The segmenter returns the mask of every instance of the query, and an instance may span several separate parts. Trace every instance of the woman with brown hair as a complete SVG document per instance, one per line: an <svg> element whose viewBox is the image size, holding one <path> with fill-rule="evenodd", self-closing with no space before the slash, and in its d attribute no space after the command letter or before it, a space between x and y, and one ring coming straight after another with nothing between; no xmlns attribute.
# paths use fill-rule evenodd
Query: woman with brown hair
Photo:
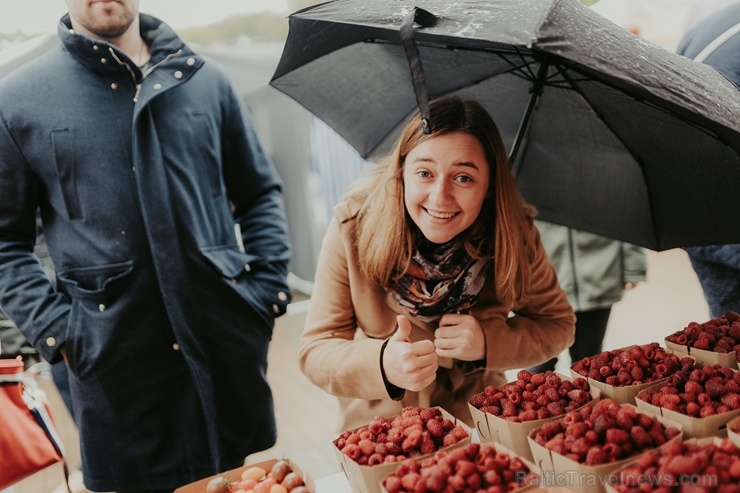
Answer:
<svg viewBox="0 0 740 493"><path fill-rule="evenodd" d="M536 211L522 201L510 171L504 146L493 119L478 102L452 97L430 104L430 132L424 132L419 114L408 123L390 155L349 188L342 203L338 204L322 244L298 364L311 382L339 398L343 420L341 430L364 425L377 415L390 416L399 413L403 406L439 406L471 425L467 400L486 386L505 383L504 370L531 366L554 357L573 343L575 316L542 247L533 219Z"/></svg>

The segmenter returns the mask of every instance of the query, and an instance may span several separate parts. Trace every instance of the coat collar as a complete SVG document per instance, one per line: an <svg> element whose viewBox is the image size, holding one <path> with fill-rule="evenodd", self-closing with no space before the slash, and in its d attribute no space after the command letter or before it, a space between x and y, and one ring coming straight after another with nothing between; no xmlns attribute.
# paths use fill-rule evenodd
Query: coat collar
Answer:
<svg viewBox="0 0 740 493"><path fill-rule="evenodd" d="M126 64L138 74L138 67L117 47L105 41L91 38L73 31L68 13L59 22L57 31L64 50L79 62L91 71L104 75L128 74L127 66L118 62ZM141 35L150 45L152 66L177 53L181 57L192 58L196 56L166 23L152 16L144 14L139 14ZM203 61L199 59L197 65ZM192 62L188 64L192 67Z"/></svg>

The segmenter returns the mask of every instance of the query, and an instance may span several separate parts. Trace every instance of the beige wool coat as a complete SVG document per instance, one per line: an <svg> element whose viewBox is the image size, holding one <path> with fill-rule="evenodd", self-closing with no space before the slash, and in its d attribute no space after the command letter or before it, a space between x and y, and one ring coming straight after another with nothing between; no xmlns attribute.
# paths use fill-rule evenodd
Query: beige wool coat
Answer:
<svg viewBox="0 0 740 493"><path fill-rule="evenodd" d="M500 385L506 382L503 370L533 366L555 356L574 342L575 315L558 283L555 271L550 263L533 226L532 237L536 244L532 266L532 284L529 299L522 307L505 306L497 300L492 280L487 282L476 305L470 311L484 329L486 349L485 366L462 361L441 360L436 379L431 385L419 392L406 391L400 400L391 400L381 373L381 348L397 329L396 314L405 314L412 323L412 340L433 339L435 326L417 320L386 295L382 286L368 281L361 275L354 245L357 205L345 201L336 206L319 255L314 286L299 353L299 366L310 381L327 392L339 398L341 413L340 431L362 426L378 415L389 417L400 413L403 406L439 406L472 427L467 401L473 395L482 391L486 385Z"/></svg>

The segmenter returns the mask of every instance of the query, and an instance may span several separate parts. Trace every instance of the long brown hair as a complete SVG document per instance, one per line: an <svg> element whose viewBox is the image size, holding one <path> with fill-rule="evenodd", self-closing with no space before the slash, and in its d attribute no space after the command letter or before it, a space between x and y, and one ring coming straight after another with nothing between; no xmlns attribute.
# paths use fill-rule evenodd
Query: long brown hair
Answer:
<svg viewBox="0 0 740 493"><path fill-rule="evenodd" d="M494 121L488 113L478 102L450 96L430 104L431 134L423 134L420 114L412 118L402 132L391 153L349 188L345 197L359 202L357 244L360 269L367 278L384 286L392 279L404 274L422 237L406 211L404 201L403 168L407 154L421 143L436 136L456 132L462 132L473 136L481 143L491 170L487 197L479 216L466 233L464 240L466 249L475 258L493 255L497 299L514 306L522 304L530 282L531 242L535 209L524 202L519 193L510 170L504 145ZM489 241L492 233L494 241Z"/></svg>

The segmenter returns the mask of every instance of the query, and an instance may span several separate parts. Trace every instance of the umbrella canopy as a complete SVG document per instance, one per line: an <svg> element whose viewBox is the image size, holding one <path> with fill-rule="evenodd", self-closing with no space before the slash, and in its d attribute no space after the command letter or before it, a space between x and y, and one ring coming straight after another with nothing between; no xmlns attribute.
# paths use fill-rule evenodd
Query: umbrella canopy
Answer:
<svg viewBox="0 0 740 493"><path fill-rule="evenodd" d="M574 0L465 0L450 2L443 0L335 0L296 12L289 17L289 35L271 85L289 95L334 128L365 157L373 158L389 150L404 124L419 108L400 31L417 6L434 18L422 17L425 27L417 26L414 35L429 100L453 94L475 97L491 112L512 155L522 196L539 209L539 218L659 250L691 245L740 242L740 208L731 204L740 191L740 92L712 68L681 57L629 33ZM413 70L418 88L420 71Z"/></svg>

